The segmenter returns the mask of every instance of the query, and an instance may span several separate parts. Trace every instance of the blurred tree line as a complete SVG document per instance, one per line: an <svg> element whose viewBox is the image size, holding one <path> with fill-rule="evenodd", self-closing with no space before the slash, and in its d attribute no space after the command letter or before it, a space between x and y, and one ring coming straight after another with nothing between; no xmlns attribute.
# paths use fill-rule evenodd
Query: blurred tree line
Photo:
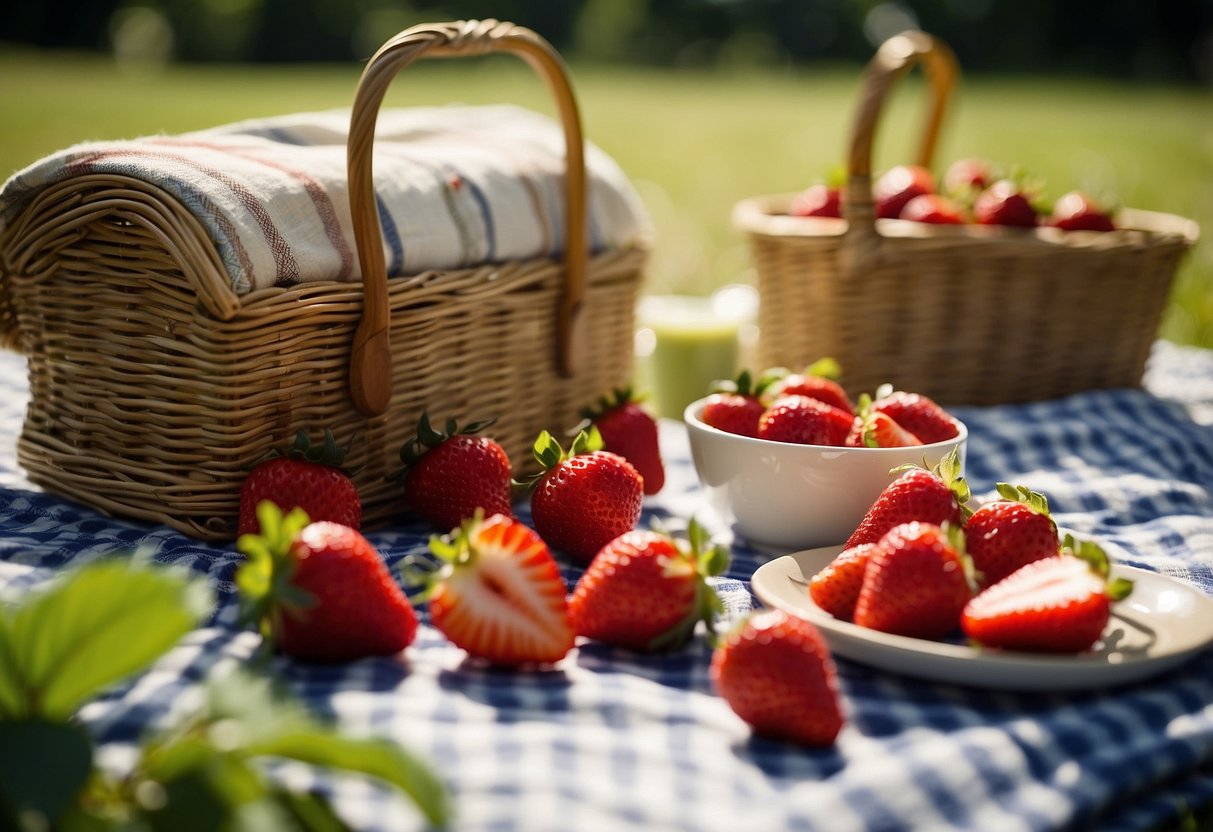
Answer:
<svg viewBox="0 0 1213 832"><path fill-rule="evenodd" d="M488 17L512 20L537 30L565 54L579 59L675 66L755 65L786 66L832 61L859 62L868 60L874 43L911 25L938 35L954 47L967 72L1034 73L1084 73L1118 78L1213 84L1213 0L895 0L453 0L17 0L0 18L0 41L51 47L105 50L158 60L276 62L363 60L388 36L416 22Z"/></svg>

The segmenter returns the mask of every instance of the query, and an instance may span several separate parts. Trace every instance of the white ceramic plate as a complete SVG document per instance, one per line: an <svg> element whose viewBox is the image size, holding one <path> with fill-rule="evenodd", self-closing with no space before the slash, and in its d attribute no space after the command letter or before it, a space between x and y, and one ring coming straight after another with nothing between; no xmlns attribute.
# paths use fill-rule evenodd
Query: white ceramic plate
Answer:
<svg viewBox="0 0 1213 832"><path fill-rule="evenodd" d="M1139 680L1177 666L1213 642L1213 600L1191 585L1152 571L1114 564L1112 573L1135 581L1132 595L1115 605L1107 630L1091 652L1076 656L981 650L962 644L932 641L888 634L835 619L811 601L806 580L830 562L843 548L838 545L797 552L763 564L752 576L752 590L767 605L806 619L818 627L836 655L883 669L922 678L984 688L1047 691L1100 688Z"/></svg>

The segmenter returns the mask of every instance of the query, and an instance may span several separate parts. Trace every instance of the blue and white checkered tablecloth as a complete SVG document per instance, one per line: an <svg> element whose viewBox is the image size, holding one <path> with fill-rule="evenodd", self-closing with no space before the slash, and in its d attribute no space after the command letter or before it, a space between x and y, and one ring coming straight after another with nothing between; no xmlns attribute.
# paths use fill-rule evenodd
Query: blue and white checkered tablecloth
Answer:
<svg viewBox="0 0 1213 832"><path fill-rule="evenodd" d="M998 831L1063 829L1144 830L1213 800L1213 651L1206 651L1176 671L1125 688L1069 694L1010 694L914 681L841 659L838 667L848 722L834 749L813 751L753 738L709 685L710 650L701 639L675 655L647 657L586 642L551 671L512 672L472 666L434 630L425 625L404 656L323 668L277 659L274 669L307 704L351 733L390 737L429 760L453 791L457 829L829 830L962 829ZM970 427L968 475L978 497L989 495L997 478L1024 483L1047 494L1060 524L1117 543L1138 565L1186 580L1213 595L1213 353L1158 343L1148 371L1146 390L1094 392L1054 402L957 411ZM198 543L164 528L114 519L31 488L15 465L13 450L27 394L22 359L3 353L0 369L0 595L11 597L53 575L58 568L119 549L151 548L160 562L187 564L220 588L220 611L145 674L85 708L81 719L103 741L108 759L118 765L142 730L165 723L211 669L242 662L256 649L256 636L235 629L231 581L237 557L231 549ZM283 766L280 776L333 794L338 811L357 829L402 831L423 825L410 804L364 781L326 776L302 766ZM679 423L666 423L662 435L669 471L667 488L646 504L646 514L666 516L676 528L693 512L708 520ZM732 567L721 585L732 618L751 608L748 579L767 556L736 542ZM404 526L368 534L391 563L424 546L426 531Z"/></svg>

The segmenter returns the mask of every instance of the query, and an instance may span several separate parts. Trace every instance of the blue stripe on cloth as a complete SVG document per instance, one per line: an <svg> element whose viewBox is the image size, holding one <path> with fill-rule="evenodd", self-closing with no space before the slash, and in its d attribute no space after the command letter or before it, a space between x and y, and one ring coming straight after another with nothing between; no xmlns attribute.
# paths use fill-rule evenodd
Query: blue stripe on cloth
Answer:
<svg viewBox="0 0 1213 832"><path fill-rule="evenodd" d="M485 234L486 251L483 258L486 262L492 262L496 257L497 244L495 226L491 208L482 188L453 166L448 166L449 170L454 173L462 184L466 186L477 204L483 223Z"/></svg>
<svg viewBox="0 0 1213 832"><path fill-rule="evenodd" d="M380 196L376 193L375 197L383 238L391 253L387 267L387 273L389 277L401 274L403 270L405 253L402 239L394 219Z"/></svg>

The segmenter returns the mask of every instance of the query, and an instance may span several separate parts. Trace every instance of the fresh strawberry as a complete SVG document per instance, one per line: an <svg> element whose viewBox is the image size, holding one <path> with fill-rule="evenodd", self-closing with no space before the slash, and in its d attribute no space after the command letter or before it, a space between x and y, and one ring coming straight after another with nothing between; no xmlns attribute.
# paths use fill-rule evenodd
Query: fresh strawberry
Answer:
<svg viewBox="0 0 1213 832"><path fill-rule="evenodd" d="M497 665L510 666L535 663L553 663L563 658L573 646L575 636L569 614L566 584L547 545L534 531L512 517L497 515L484 519L479 511L449 535L431 540L430 551L442 561L441 569L430 579L428 606L432 625L469 655Z"/></svg>
<svg viewBox="0 0 1213 832"><path fill-rule="evenodd" d="M987 647L1044 652L1079 652L1091 648L1101 635L1109 619L1111 603L1128 596L1133 583L1125 579L1108 580L1110 565L1106 553L1091 541L1076 542L1068 535L1061 553L1029 563L973 598L965 608L961 620L964 633L972 640Z"/></svg>
<svg viewBox="0 0 1213 832"><path fill-rule="evenodd" d="M310 522L305 511L296 507L284 518L278 506L267 500L257 508L261 533L240 536L236 546L248 559L238 567L235 581L240 593L245 620L254 622L269 645L294 658L318 662L344 662L375 655L393 655L403 650L415 637L418 622L412 607L374 547L357 530L332 522Z"/></svg>
<svg viewBox="0 0 1213 832"><path fill-rule="evenodd" d="M448 420L443 430L437 430L431 426L427 413L423 411L420 417L416 435L402 446L399 454L405 468L392 478L402 483L407 504L440 532L451 531L480 508L487 514L511 515L511 467L507 454L494 439L474 435L493 423L494 419L469 423L460 430L454 419Z"/></svg>
<svg viewBox="0 0 1213 832"><path fill-rule="evenodd" d="M869 556L877 548L874 542L845 549L829 564L809 580L809 594L817 606L837 619L848 621L853 620L855 607L860 591Z"/></svg>
<svg viewBox="0 0 1213 832"><path fill-rule="evenodd" d="M709 546L707 532L692 518L688 530L689 546L680 545L668 535L654 530L634 530L617 537L598 552L578 582L569 601L573 626L580 636L639 651L675 649L685 644L699 621L705 621L710 629L714 615L723 611L722 603L706 579L720 575L728 565L728 552L723 546Z"/></svg>
<svg viewBox="0 0 1213 832"><path fill-rule="evenodd" d="M914 466L906 466L892 471L901 474L886 487L869 508L861 522L845 544L846 548L879 541L890 529L907 522L916 521L941 525L946 522L959 525L963 518L962 507L969 497L969 487L960 473L959 454L954 450L943 457L933 471Z"/></svg>
<svg viewBox="0 0 1213 832"><path fill-rule="evenodd" d="M763 414L759 423L758 438L770 441L815 445L842 446L845 442L854 420L851 414L808 396L790 395L775 401Z"/></svg>
<svg viewBox="0 0 1213 832"><path fill-rule="evenodd" d="M716 689L731 709L759 735L811 746L828 746L834 742L844 723L833 660L827 645L819 632L811 623L778 610L768 610L752 615L733 631L714 652L710 672Z"/></svg>
<svg viewBox="0 0 1213 832"><path fill-rule="evenodd" d="M983 190L996 179L996 175L991 164L984 160L973 158L965 158L953 162L945 172L943 180L944 189L946 193L960 196L966 196L973 192Z"/></svg>
<svg viewBox="0 0 1213 832"><path fill-rule="evenodd" d="M981 505L967 520L964 529L967 552L971 558L981 587L990 586L1028 563L1057 554L1060 546L1056 525L1050 516L1046 496L1023 487L997 482L996 489L1001 498Z"/></svg>
<svg viewBox="0 0 1213 832"><path fill-rule="evenodd" d="M846 445L852 447L905 447L923 444L916 436L902 427L886 413L873 410L871 397L866 394L861 394L855 419L845 441Z"/></svg>
<svg viewBox="0 0 1213 832"><path fill-rule="evenodd" d="M604 443L604 450L617 454L628 460L643 477L645 495L655 495L662 489L665 479L664 466L660 450L657 424L652 415L642 407L630 388L615 389L612 396L602 396L596 404L582 409L582 416L598 428Z"/></svg>
<svg viewBox="0 0 1213 832"><path fill-rule="evenodd" d="M997 181L979 194L974 204L974 217L978 224L1025 227L1035 227L1038 223L1038 216L1029 196L1020 185L1013 181L1004 179Z"/></svg>
<svg viewBox="0 0 1213 832"><path fill-rule="evenodd" d="M902 165L891 168L879 177L872 188L877 218L898 218L907 203L916 196L936 192L932 175L926 168L915 165Z"/></svg>
<svg viewBox="0 0 1213 832"><path fill-rule="evenodd" d="M972 595L970 580L963 553L963 536L958 528L950 526L950 531L932 523L910 522L895 527L882 537L869 557L854 615L854 624L888 633L919 638L939 638L957 629L962 611Z"/></svg>
<svg viewBox="0 0 1213 832"><path fill-rule="evenodd" d="M854 412L854 406L845 390L838 381L841 374L841 369L835 360L827 357L817 360L801 373L792 373L782 376L769 387L763 398L768 404L781 397L792 395L805 395L850 413Z"/></svg>
<svg viewBox="0 0 1213 832"><path fill-rule="evenodd" d="M1106 232L1114 230L1115 224L1108 211L1098 204L1088 196L1080 192L1070 192L1059 198L1054 205L1048 224L1064 230L1085 230Z"/></svg>
<svg viewBox="0 0 1213 832"><path fill-rule="evenodd" d="M545 471L533 480L531 502L532 517L535 528L549 546L566 554L580 563L587 564L601 548L615 538L635 528L641 514L643 495L643 480L633 465L618 455L601 450L603 440L595 427L588 432L580 431L567 454L547 431L541 432L534 446L534 455Z"/></svg>
<svg viewBox="0 0 1213 832"><path fill-rule="evenodd" d="M789 208L789 214L794 216L813 217L841 217L841 188L822 183L818 183L809 187L794 197Z"/></svg>
<svg viewBox="0 0 1213 832"><path fill-rule="evenodd" d="M755 383L748 370L742 370L736 379L717 383L715 392L709 397L700 414L700 418L705 424L722 431L750 437L757 437L759 421L766 408L762 400L767 391L780 376L775 374L765 374Z"/></svg>
<svg viewBox="0 0 1213 832"><path fill-rule="evenodd" d="M325 429L323 445L313 445L304 431L298 432L294 445L284 454L274 452L250 471L241 486L238 526L238 535L258 533L258 505L268 499L285 512L297 507L303 509L314 521L328 520L356 529L360 527L362 508L357 490L349 475L342 467L348 449L339 447L330 431Z"/></svg>
<svg viewBox="0 0 1213 832"><path fill-rule="evenodd" d="M893 390L888 384L877 390L872 407L873 411L885 413L901 426L913 434L924 444L930 444L954 438L960 433L957 421L942 407L925 395Z"/></svg>
<svg viewBox="0 0 1213 832"><path fill-rule="evenodd" d="M950 224L957 225L966 223L961 204L948 197L937 194L921 194L911 199L901 210L899 218L929 224Z"/></svg>

